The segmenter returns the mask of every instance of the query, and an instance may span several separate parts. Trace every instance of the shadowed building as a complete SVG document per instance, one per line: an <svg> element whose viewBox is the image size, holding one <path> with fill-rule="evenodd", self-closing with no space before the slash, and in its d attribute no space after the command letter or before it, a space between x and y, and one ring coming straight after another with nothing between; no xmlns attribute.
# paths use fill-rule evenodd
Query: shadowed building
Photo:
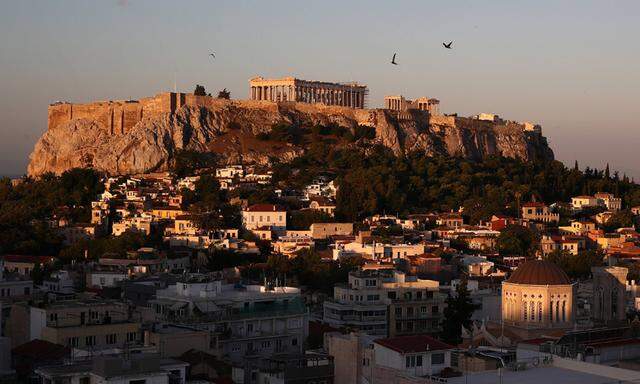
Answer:
<svg viewBox="0 0 640 384"><path fill-rule="evenodd" d="M263 100L276 102L285 101L291 101L313 103L319 103L327 105L342 106L361 109L365 107L368 91L366 86L355 82L345 83L336 83L304 80L291 77L286 77L278 79L267 79L260 77L256 77L249 80L250 86L249 98L252 100Z"/></svg>
<svg viewBox="0 0 640 384"><path fill-rule="evenodd" d="M597 323L603 323L620 322L626 319L625 297L626 293L626 281L628 269L623 267L592 267L591 269L593 276L593 320Z"/></svg>

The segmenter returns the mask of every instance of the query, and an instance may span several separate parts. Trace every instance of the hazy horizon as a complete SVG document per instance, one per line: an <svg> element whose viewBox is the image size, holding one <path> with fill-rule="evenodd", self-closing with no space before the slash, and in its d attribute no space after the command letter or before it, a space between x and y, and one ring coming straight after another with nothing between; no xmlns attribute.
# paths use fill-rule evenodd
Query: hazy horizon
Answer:
<svg viewBox="0 0 640 384"><path fill-rule="evenodd" d="M441 112L471 115L483 112L497 113L506 119L540 123L557 159L571 167L576 159L582 167L612 168L640 180L640 166L634 158L640 137L635 130L635 91L640 85L640 76L634 69L640 61L640 48L630 39L640 34L639 2L623 1L608 4L582 1L554 2L429 3L422 1L383 2L379 1L325 2L193 1L183 2L140 0L66 1L47 2L31 1L7 2L0 17L0 85L0 174L24 174L33 145L46 129L47 105L57 100L87 102L96 100L140 98L173 89L174 77L179 91L191 92L197 82L213 93L227 87L233 99L248 97L248 79L254 76L276 77L290 75L312 80L360 82L369 85L369 107L381 107L385 94L402 94L409 98L424 96L439 98ZM399 66L390 66L389 59L397 51ZM453 40L454 50L444 50L441 43ZM207 55L215 50L215 61Z"/></svg>

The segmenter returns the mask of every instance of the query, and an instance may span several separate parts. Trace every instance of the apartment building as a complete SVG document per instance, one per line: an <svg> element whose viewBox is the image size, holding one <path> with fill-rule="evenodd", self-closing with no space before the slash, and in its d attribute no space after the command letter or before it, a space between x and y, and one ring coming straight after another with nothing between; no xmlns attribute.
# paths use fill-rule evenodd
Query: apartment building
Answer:
<svg viewBox="0 0 640 384"><path fill-rule="evenodd" d="M51 302L25 303L14 304L12 308L8 326L11 330L13 345L19 345L35 339L41 339L49 342L83 350L98 350L139 344L141 339L139 322L133 320L127 305L120 302L90 298L78 298L70 300L63 300Z"/></svg>
<svg viewBox="0 0 640 384"><path fill-rule="evenodd" d="M414 276L406 276L403 272L391 269L360 269L349 274L348 283L335 285L333 299L324 302L324 322L337 328L346 327L359 330L372 335L388 335L422 333L432 333L437 332L444 307L444 295L438 292L439 285L437 281L419 279Z"/></svg>
<svg viewBox="0 0 640 384"><path fill-rule="evenodd" d="M560 219L559 213L555 213L551 211L549 207L545 204L540 202L528 202L523 205L521 209L522 213L522 218L528 220L547 223L558 223Z"/></svg>
<svg viewBox="0 0 640 384"><path fill-rule="evenodd" d="M175 284L156 292L156 299L149 302L159 318L172 321L177 324L187 325L196 329L209 331L211 335L211 348L217 356L237 362L248 356L266 356L276 353L303 353L302 345L308 334L308 310L302 301L299 288L265 285L252 285L228 284L214 274L208 275L193 274L187 275Z"/></svg>
<svg viewBox="0 0 640 384"><path fill-rule="evenodd" d="M285 208L276 205L268 204L255 204L243 210L242 215L242 222L244 227L248 230L253 230L265 227L275 231L281 231L286 230L287 217Z"/></svg>

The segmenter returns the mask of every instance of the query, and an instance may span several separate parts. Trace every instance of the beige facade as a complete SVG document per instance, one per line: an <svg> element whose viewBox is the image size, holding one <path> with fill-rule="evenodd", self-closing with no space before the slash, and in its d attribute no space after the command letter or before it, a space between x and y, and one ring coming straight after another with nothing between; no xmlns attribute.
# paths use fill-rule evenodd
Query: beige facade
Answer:
<svg viewBox="0 0 640 384"><path fill-rule="evenodd" d="M276 102L287 101L291 101L313 103L321 103L327 105L341 106L362 109L366 106L367 86L356 83L336 83L304 80L291 77L286 77L278 79L266 79L262 77L256 77L249 80L250 86L249 98L252 100L263 100Z"/></svg>
<svg viewBox="0 0 640 384"><path fill-rule="evenodd" d="M12 311L12 320L14 329L23 328L17 332L24 338L23 342L39 339L75 348L90 349L109 347L120 347L126 344L130 345L139 343L140 337L140 324L130 319L128 307L123 303L105 300L91 299L79 299L75 300L53 302L46 305L31 306L27 304L15 305L16 311Z"/></svg>
<svg viewBox="0 0 640 384"><path fill-rule="evenodd" d="M285 209L276 205L266 204L256 204L245 209L242 213L242 220L244 227L248 230L266 229L271 230L285 230L287 221L287 213Z"/></svg>
<svg viewBox="0 0 640 384"><path fill-rule="evenodd" d="M178 357L188 351L193 349L209 353L211 349L211 336L210 332L205 331L185 326L165 324L156 325L150 330L145 331L144 342L146 346L156 346L158 353L163 357Z"/></svg>
<svg viewBox="0 0 640 384"><path fill-rule="evenodd" d="M575 284L551 285L517 284L503 281L502 288L502 318L506 324L530 328L543 328L568 327L572 325L575 316L573 296L574 297Z"/></svg>
<svg viewBox="0 0 640 384"><path fill-rule="evenodd" d="M411 100L404 98L401 94L396 96L385 96L384 101L385 109L400 111L405 111L410 109L414 109L426 111L433 115L439 114L439 105L440 101L438 99L425 97L421 97L415 100Z"/></svg>
<svg viewBox="0 0 640 384"><path fill-rule="evenodd" d="M332 236L347 236L353 234L353 223L314 223L310 226L311 236L315 239L323 239Z"/></svg>
<svg viewBox="0 0 640 384"><path fill-rule="evenodd" d="M549 207L542 203L530 202L531 203L526 203L521 207L522 213L522 218L524 219L541 222L548 223L555 223L559 222L560 218L559 213L555 213L550 210Z"/></svg>
<svg viewBox="0 0 640 384"><path fill-rule="evenodd" d="M625 297L626 293L626 281L628 269L624 267L591 267L593 278L593 310L592 314L594 321L601 323L620 322L626 319Z"/></svg>
<svg viewBox="0 0 640 384"><path fill-rule="evenodd" d="M125 322L123 323L87 325L64 327L46 327L42 329L41 339L57 344L84 349L88 349L112 347L120 347L126 344L137 344L139 340L140 323Z"/></svg>

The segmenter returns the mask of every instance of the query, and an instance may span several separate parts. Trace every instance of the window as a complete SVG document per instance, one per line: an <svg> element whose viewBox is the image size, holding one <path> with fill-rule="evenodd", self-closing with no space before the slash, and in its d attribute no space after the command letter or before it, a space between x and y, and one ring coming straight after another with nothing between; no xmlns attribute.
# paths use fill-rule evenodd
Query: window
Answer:
<svg viewBox="0 0 640 384"><path fill-rule="evenodd" d="M248 325L247 323L247 332L253 332L253 324L249 323Z"/></svg>
<svg viewBox="0 0 640 384"><path fill-rule="evenodd" d="M85 339L85 345L88 346L94 346L96 343L96 337L94 336L86 336Z"/></svg>
<svg viewBox="0 0 640 384"><path fill-rule="evenodd" d="M298 341L297 338L292 338L291 340L291 344L292 346L296 346L298 345Z"/></svg>
<svg viewBox="0 0 640 384"><path fill-rule="evenodd" d="M83 377L79 379L79 384L90 384L90 377Z"/></svg>
<svg viewBox="0 0 640 384"><path fill-rule="evenodd" d="M400 307L396 307L395 310L395 315L398 316L402 316L402 308Z"/></svg>
<svg viewBox="0 0 640 384"><path fill-rule="evenodd" d="M137 333L135 332L128 332L127 335L127 342L131 342L136 341L137 337Z"/></svg>
<svg viewBox="0 0 640 384"><path fill-rule="evenodd" d="M28 287L24 287L24 295L29 295L30 293L30 288Z"/></svg>
<svg viewBox="0 0 640 384"><path fill-rule="evenodd" d="M270 348L271 346L271 342L269 341L263 341L261 344L261 348L264 349Z"/></svg>
<svg viewBox="0 0 640 384"><path fill-rule="evenodd" d="M408 368L417 366L416 365L416 356L406 356L405 361L407 369Z"/></svg>
<svg viewBox="0 0 640 384"><path fill-rule="evenodd" d="M423 360L423 356L421 355L420 355L416 357L416 366L421 367L422 365Z"/></svg>
<svg viewBox="0 0 640 384"><path fill-rule="evenodd" d="M422 306L420 309L420 312L424 314L428 313L427 312L427 308L426 306Z"/></svg>
<svg viewBox="0 0 640 384"><path fill-rule="evenodd" d="M445 362L445 354L443 353L435 353L431 355L431 364L433 365L437 365L444 364Z"/></svg>
<svg viewBox="0 0 640 384"><path fill-rule="evenodd" d="M110 334L106 335L106 344L116 344L117 340L117 334L113 333L115 334Z"/></svg>
<svg viewBox="0 0 640 384"><path fill-rule="evenodd" d="M391 299L396 299L396 292L394 291L389 291L388 294L388 298Z"/></svg>
<svg viewBox="0 0 640 384"><path fill-rule="evenodd" d="M433 314L437 314L439 312L439 308L436 304L436 306L432 306L432 312Z"/></svg>
<svg viewBox="0 0 640 384"><path fill-rule="evenodd" d="M77 337L71 337L67 339L67 345L71 347L78 347L79 345L79 338Z"/></svg>

